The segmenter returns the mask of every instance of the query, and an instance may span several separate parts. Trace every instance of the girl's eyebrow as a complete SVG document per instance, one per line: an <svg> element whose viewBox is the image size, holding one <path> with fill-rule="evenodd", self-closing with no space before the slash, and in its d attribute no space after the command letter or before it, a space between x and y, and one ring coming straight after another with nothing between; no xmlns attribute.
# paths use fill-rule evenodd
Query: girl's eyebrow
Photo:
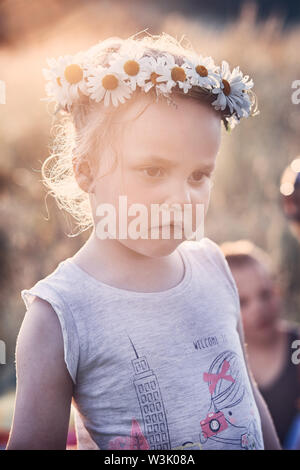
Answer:
<svg viewBox="0 0 300 470"><path fill-rule="evenodd" d="M173 168L178 166L178 162L162 157L154 155L150 155L143 158L143 164L153 164L164 165L164 166L169 168ZM211 173L212 173L215 167L215 165L210 163L211 164L199 164L196 170L200 170L204 172Z"/></svg>
<svg viewBox="0 0 300 470"><path fill-rule="evenodd" d="M174 162L173 160L167 159L166 158L154 155L150 155L143 158L143 163L146 164L158 164L163 165L170 168L178 166L178 163Z"/></svg>

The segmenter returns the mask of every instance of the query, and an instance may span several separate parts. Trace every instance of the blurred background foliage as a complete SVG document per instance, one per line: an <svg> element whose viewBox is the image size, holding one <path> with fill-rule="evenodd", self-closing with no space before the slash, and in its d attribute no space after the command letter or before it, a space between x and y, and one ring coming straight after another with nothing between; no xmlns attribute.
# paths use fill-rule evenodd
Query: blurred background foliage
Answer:
<svg viewBox="0 0 300 470"><path fill-rule="evenodd" d="M223 130L223 141L217 168L211 202L205 229L206 235L218 243L247 237L272 255L286 291L285 313L289 319L300 320L299 296L300 278L300 247L290 234L282 213L279 192L280 177L284 167L300 154L300 105L291 104L292 82L300 77L299 46L300 42L299 5L294 2L254 2L150 1L11 0L0 1L0 79L6 82L6 104L0 106L0 339L5 341L7 349L7 365L0 365L0 395L15 386L15 367L14 360L16 338L26 310L19 291L29 287L55 269L58 263L78 250L91 232L86 232L77 237L67 237L75 226L70 217L58 209L53 198L47 196L40 175L41 163L48 155L51 142L53 118L41 98L45 96L42 68L46 66L46 57L58 56L83 50L100 40L113 35L126 37L147 28L152 35L164 31L180 38L184 33L199 53L212 56L218 64L225 58L232 68L238 64L242 71L254 79L260 114L254 118L246 120L228 136Z"/></svg>

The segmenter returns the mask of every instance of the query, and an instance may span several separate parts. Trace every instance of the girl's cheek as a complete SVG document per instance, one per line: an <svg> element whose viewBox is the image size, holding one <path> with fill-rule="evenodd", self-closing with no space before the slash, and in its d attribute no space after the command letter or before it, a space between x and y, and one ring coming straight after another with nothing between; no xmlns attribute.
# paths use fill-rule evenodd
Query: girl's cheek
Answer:
<svg viewBox="0 0 300 470"><path fill-rule="evenodd" d="M208 199L210 198L211 190L212 185L210 180L206 180L197 190L198 198L201 199Z"/></svg>
<svg viewBox="0 0 300 470"><path fill-rule="evenodd" d="M204 209L205 215L207 211L209 206L211 193L210 185L206 184L205 183L205 187L201 188L194 196L192 200L194 204L204 204Z"/></svg>

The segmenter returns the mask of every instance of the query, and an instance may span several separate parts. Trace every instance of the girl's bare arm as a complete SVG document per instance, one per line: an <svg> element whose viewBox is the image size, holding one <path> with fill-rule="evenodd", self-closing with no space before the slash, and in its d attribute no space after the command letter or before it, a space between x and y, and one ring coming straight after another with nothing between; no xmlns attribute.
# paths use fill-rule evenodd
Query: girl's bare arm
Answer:
<svg viewBox="0 0 300 470"><path fill-rule="evenodd" d="M58 317L49 303L37 297L26 314L19 332L16 349L16 360L17 388L13 423L6 450L20 449L66 449L67 437L73 388L73 383L64 361L63 337Z"/></svg>

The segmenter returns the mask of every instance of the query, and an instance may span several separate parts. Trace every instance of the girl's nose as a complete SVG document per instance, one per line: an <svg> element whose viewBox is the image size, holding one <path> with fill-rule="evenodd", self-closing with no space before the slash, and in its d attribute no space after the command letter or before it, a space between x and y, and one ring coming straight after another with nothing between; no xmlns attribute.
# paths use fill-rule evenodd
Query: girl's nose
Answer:
<svg viewBox="0 0 300 470"><path fill-rule="evenodd" d="M166 200L165 198L165 203L170 204L175 204L180 205L182 209L184 208L184 204L191 204L192 201L191 196L190 189L189 189L187 184L175 184L173 188L171 190Z"/></svg>

